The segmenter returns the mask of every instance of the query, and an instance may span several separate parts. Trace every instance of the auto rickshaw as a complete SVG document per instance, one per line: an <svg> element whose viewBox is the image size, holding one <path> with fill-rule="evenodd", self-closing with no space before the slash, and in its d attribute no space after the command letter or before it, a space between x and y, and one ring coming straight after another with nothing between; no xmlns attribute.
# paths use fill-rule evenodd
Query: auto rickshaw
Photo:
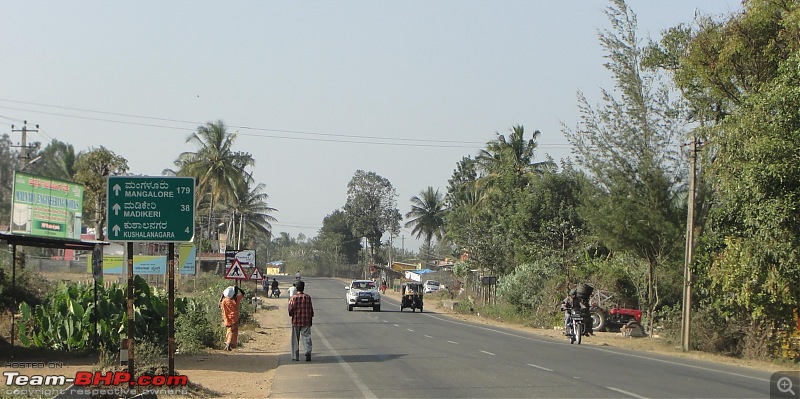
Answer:
<svg viewBox="0 0 800 399"><path fill-rule="evenodd" d="M402 311L405 308L411 308L413 313L418 308L422 313L423 309L423 296L424 288L423 284L416 282L406 282L401 285L401 293L402 297L400 310Z"/></svg>

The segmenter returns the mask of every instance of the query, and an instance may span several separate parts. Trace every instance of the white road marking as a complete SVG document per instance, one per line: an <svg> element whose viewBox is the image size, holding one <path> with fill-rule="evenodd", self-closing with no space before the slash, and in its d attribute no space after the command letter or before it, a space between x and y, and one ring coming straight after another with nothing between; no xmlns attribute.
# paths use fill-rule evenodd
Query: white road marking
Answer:
<svg viewBox="0 0 800 399"><path fill-rule="evenodd" d="M415 330L411 329L407 329L408 331L412 332Z"/></svg>
<svg viewBox="0 0 800 399"><path fill-rule="evenodd" d="M660 359L653 358L645 356L612 351L603 349L598 347L588 346L582 346L585 348L625 356L638 358L680 366L704 370L746 378L763 381L769 381L771 380L746 375L704 367L687 364L683 363Z"/></svg>
<svg viewBox="0 0 800 399"><path fill-rule="evenodd" d="M393 326L398 327L400 326L397 324L393 324Z"/></svg>
<svg viewBox="0 0 800 399"><path fill-rule="evenodd" d="M493 353L481 350L480 352L493 356L495 356L495 354Z"/></svg>
<svg viewBox="0 0 800 399"><path fill-rule="evenodd" d="M528 366L529 366L540 369L545 371L552 372L553 370L551 369L536 365L532 364L528 364Z"/></svg>
<svg viewBox="0 0 800 399"><path fill-rule="evenodd" d="M610 353L622 356L627 356L664 363L691 368L703 370L740 377L761 381L769 382L771 380L727 371L719 370L702 366L693 365L650 357L645 356L614 351L591 345L586 345L581 347L583 348ZM478 329L495 332L496 333L519 338L547 344L561 344L561 342L549 341L511 333L494 329L456 321L440 317L435 316L431 314L425 314L425 316L451 323L467 326Z"/></svg>
<svg viewBox="0 0 800 399"><path fill-rule="evenodd" d="M447 341L448 343L457 344L458 344L458 342L452 341Z"/></svg>
<svg viewBox="0 0 800 399"><path fill-rule="evenodd" d="M365 398L372 399L377 397L359 377L357 373L352 368L333 347L318 328L315 331L316 335L320 337L322 341L331 352L345 371L355 385L361 392Z"/></svg>
<svg viewBox="0 0 800 399"><path fill-rule="evenodd" d="M646 399L646 397L641 396L624 390L612 387L606 387L606 388L635 398L643 399Z"/></svg>
<svg viewBox="0 0 800 399"><path fill-rule="evenodd" d="M429 338L433 338L433 337L428 335L424 335L424 337Z"/></svg>

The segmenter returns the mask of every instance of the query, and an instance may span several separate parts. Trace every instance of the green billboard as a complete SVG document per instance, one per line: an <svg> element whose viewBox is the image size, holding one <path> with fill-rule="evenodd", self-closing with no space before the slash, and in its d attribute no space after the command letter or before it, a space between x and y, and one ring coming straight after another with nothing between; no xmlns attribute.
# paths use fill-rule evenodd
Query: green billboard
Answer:
<svg viewBox="0 0 800 399"><path fill-rule="evenodd" d="M82 206L84 187L76 183L18 172L15 171L12 201L11 220L11 232L37 236L76 239L80 239L82 219Z"/></svg>

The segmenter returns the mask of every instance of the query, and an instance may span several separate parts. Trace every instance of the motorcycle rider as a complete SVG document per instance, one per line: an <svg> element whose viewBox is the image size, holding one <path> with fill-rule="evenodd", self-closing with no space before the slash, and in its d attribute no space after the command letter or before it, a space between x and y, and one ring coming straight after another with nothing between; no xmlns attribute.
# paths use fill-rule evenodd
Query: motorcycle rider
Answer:
<svg viewBox="0 0 800 399"><path fill-rule="evenodd" d="M569 335L568 331L568 326L570 322L570 313L573 308L584 314L584 336L594 335L592 329L591 318L589 315L589 310L590 306L588 302L588 298L582 298L578 296L577 290L574 288L569 291L568 295L561 303L561 308L564 312L564 335Z"/></svg>
<svg viewBox="0 0 800 399"><path fill-rule="evenodd" d="M564 313L564 335L570 335L569 333L570 311L575 303L578 303L577 294L576 289L571 289L569 292L567 297L562 300L560 304L560 308Z"/></svg>
<svg viewBox="0 0 800 399"><path fill-rule="evenodd" d="M277 278L273 278L271 285L270 297L274 295L275 291L278 290L278 283L276 279Z"/></svg>

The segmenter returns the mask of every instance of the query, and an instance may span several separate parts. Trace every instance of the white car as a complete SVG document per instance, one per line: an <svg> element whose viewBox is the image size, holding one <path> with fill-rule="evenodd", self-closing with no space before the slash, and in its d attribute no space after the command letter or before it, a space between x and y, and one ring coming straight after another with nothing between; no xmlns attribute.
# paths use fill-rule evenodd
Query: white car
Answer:
<svg viewBox="0 0 800 399"><path fill-rule="evenodd" d="M424 284L424 293L432 293L438 291L440 288L440 284L438 281L434 280L426 280Z"/></svg>
<svg viewBox="0 0 800 399"><path fill-rule="evenodd" d="M345 286L346 294L346 300L348 311L352 311L354 307L372 307L373 311L380 312L381 296L374 281L370 280L354 280L347 286Z"/></svg>

